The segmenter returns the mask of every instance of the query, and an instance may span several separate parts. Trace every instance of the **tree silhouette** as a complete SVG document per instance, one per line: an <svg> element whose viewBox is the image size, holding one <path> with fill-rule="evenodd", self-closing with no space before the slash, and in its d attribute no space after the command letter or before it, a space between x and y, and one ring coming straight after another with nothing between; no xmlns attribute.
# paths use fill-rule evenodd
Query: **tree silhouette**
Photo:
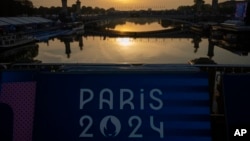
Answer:
<svg viewBox="0 0 250 141"><path fill-rule="evenodd" d="M33 3L29 0L22 0L18 1L14 0L1 0L0 11L0 16L3 17L12 16L16 16L25 14L28 15L32 15L33 13Z"/></svg>
<svg viewBox="0 0 250 141"><path fill-rule="evenodd" d="M194 7L195 7L197 12L200 12L202 9L202 7L204 4L205 3L204 0L194 0Z"/></svg>
<svg viewBox="0 0 250 141"><path fill-rule="evenodd" d="M203 4L205 3L204 0L194 0L194 4L196 5L200 3Z"/></svg>

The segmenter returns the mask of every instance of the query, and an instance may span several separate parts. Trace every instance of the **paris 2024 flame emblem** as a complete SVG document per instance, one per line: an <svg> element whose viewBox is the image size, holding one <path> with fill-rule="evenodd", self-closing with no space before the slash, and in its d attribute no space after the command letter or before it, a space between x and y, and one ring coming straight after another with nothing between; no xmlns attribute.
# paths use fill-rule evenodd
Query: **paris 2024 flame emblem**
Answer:
<svg viewBox="0 0 250 141"><path fill-rule="evenodd" d="M101 122L100 125L100 130L103 135L103 136L108 137L116 137L119 133L121 129L121 124L118 118L114 116L109 115L109 116L104 117Z"/></svg>

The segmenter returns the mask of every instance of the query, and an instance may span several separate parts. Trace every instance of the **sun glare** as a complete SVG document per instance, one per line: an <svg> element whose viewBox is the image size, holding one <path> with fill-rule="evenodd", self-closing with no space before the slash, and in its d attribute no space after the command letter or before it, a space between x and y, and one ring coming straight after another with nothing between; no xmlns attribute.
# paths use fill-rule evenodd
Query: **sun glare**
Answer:
<svg viewBox="0 0 250 141"><path fill-rule="evenodd" d="M116 40L119 45L123 47L130 47L128 46L132 45L132 40L129 38L117 38Z"/></svg>
<svg viewBox="0 0 250 141"><path fill-rule="evenodd" d="M122 3L126 4L124 3L129 3L129 0L117 0L118 2Z"/></svg>

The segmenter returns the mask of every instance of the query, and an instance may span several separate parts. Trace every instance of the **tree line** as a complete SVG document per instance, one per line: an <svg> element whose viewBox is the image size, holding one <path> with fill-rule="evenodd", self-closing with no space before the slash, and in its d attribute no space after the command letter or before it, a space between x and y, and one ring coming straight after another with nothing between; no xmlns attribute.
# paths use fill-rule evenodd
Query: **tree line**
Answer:
<svg viewBox="0 0 250 141"><path fill-rule="evenodd" d="M0 15L1 17L14 16L25 14L28 15L32 15L32 13L34 9L33 3L29 0L1 0L0 9Z"/></svg>
<svg viewBox="0 0 250 141"><path fill-rule="evenodd" d="M30 1L32 0L1 0L0 11L0 15L1 17L8 16L18 16L25 15L30 16L39 15L43 16L48 15L52 15L57 14L55 15L61 14L62 10L59 6L57 7L53 6L49 8L50 7L45 7L41 6L37 8L38 7L34 7L32 2ZM160 10L164 13L172 13L185 14L189 14L198 13L197 8L199 4L200 6L200 10L201 8L203 13L211 13L213 10L211 5L204 2L204 0L194 0L194 4L191 6L180 6L176 9L164 10ZM105 9L103 8L86 6L82 6L81 9L81 14L86 14L84 15L93 14L98 14L111 13L117 11L119 11L114 8ZM221 13L233 14L234 10L235 7L220 7L219 11L223 12ZM76 12L76 4L71 5L73 6L68 7L68 14ZM140 10L143 11L150 11L151 9L150 8L146 10ZM245 0L248 1L250 0Z"/></svg>

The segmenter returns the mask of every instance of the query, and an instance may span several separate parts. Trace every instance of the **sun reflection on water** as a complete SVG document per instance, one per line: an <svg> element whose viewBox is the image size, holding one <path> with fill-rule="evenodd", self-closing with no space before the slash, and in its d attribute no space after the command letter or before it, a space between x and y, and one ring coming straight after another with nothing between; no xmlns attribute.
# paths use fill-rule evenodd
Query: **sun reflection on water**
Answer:
<svg viewBox="0 0 250 141"><path fill-rule="evenodd" d="M116 41L119 46L126 47L130 47L133 43L131 38L126 37L124 38L116 38Z"/></svg>

